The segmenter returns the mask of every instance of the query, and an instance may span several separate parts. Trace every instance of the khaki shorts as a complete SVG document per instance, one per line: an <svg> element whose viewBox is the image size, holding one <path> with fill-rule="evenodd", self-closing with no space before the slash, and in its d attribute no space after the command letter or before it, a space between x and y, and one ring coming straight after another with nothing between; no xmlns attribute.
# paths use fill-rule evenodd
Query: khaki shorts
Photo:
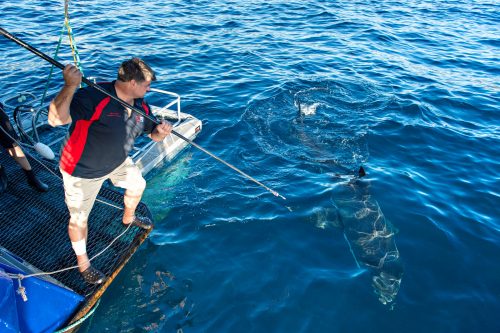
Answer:
<svg viewBox="0 0 500 333"><path fill-rule="evenodd" d="M90 179L86 179L72 176L62 170L61 171L63 178L65 194L65 201L70 213L71 219L75 221L82 222L87 220L100 189L105 180L110 179L115 186L134 191L141 192L145 189L146 183L139 169L133 162L129 156L122 164L109 174L99 178Z"/></svg>

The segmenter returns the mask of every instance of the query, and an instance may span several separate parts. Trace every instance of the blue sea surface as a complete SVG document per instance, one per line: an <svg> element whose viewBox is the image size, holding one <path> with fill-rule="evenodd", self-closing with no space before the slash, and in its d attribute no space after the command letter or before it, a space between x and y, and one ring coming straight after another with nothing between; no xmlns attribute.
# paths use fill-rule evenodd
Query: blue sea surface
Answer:
<svg viewBox="0 0 500 333"><path fill-rule="evenodd" d="M148 187L143 198L155 216L156 228L103 295L100 306L81 331L104 332L500 332L500 162L500 4L499 0L427 1L295 1L226 1L186 0L124 1L72 0L69 8L71 23L85 75L113 80L120 62L135 55L144 58L157 72L156 88L178 92L182 97L182 110L201 119L204 127L196 142L286 197L283 201L191 146L170 164L148 175ZM1 1L0 26L49 55L54 53L64 20L64 1ZM49 64L5 38L0 38L0 91L5 95L27 90L41 95L50 69ZM73 62L66 36L59 54L62 63ZM56 71L50 85L54 90L61 86L61 73ZM151 96L151 104L163 104L158 97ZM356 178L360 165L367 174Z"/></svg>

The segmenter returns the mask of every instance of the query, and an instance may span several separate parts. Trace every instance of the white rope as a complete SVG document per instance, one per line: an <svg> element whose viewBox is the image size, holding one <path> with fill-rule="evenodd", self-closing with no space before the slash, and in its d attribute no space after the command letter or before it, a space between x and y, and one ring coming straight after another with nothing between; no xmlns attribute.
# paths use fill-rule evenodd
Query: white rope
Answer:
<svg viewBox="0 0 500 333"><path fill-rule="evenodd" d="M74 269L79 268L78 264L73 266L54 271L48 272L44 272L29 274L28 275L18 274L7 273L5 274L12 278L16 278L20 280L31 277L42 276L47 275L51 275ZM87 261L83 262L85 263L89 263L93 260L101 255L107 250L120 238L129 230L132 224L133 223L130 223L125 230L116 237L102 250Z"/></svg>

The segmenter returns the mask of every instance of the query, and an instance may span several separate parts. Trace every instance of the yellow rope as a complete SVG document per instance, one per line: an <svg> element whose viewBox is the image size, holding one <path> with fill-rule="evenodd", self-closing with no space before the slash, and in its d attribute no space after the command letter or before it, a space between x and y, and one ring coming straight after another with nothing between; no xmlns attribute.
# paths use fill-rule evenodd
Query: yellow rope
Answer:
<svg viewBox="0 0 500 333"><path fill-rule="evenodd" d="M71 48L73 59L76 66L79 66L77 55L75 49L76 47L73 42L72 30L69 21L69 0L65 1L65 19L64 24L67 28L68 34L69 43Z"/></svg>

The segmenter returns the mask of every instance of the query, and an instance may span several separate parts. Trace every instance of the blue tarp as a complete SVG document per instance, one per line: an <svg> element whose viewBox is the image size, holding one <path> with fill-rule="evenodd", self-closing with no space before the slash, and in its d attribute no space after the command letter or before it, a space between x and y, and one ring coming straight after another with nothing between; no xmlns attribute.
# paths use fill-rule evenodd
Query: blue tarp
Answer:
<svg viewBox="0 0 500 333"><path fill-rule="evenodd" d="M0 332L22 332L31 333L52 332L60 328L66 321L72 317L84 298L70 290L57 285L37 277L27 278L22 280L22 285L25 287L28 300L25 302L20 295L16 291L18 287L18 280L9 278L4 272L17 274L24 273L17 268L12 267L0 262Z"/></svg>
<svg viewBox="0 0 500 333"><path fill-rule="evenodd" d="M15 297L15 291L14 287L13 282L9 276L7 276L3 269L0 268L0 332L19 332L19 327L17 309Z"/></svg>

